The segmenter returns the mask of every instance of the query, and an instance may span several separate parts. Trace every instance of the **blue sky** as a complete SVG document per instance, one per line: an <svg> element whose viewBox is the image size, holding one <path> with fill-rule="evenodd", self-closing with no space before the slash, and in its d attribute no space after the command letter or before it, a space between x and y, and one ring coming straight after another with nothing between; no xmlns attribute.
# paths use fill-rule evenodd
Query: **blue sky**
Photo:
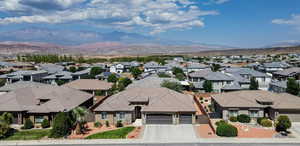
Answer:
<svg viewBox="0 0 300 146"><path fill-rule="evenodd" d="M188 40L210 44L218 44L237 47L259 47L289 41L300 41L300 0L0 0L0 31L4 31L35 26L56 29L87 30L91 31L106 32L117 30L121 31L132 32L164 38L176 40Z"/></svg>

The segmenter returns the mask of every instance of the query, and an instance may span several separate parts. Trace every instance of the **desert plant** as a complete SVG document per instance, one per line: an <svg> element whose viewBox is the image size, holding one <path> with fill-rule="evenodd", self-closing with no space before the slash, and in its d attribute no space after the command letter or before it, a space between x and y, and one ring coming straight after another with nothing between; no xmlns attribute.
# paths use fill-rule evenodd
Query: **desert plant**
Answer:
<svg viewBox="0 0 300 146"><path fill-rule="evenodd" d="M75 118L75 122L76 132L78 134L82 134L84 131L84 125L86 122L86 118L88 113L89 115L89 110L83 107L77 107L73 109L72 112L72 116L74 120Z"/></svg>
<svg viewBox="0 0 300 146"><path fill-rule="evenodd" d="M236 127L230 124L224 123L226 124L219 124L221 125L217 126L216 133L218 136L229 137L236 137L238 135L238 131Z"/></svg>
<svg viewBox="0 0 300 146"><path fill-rule="evenodd" d="M94 127L95 127L97 128L102 127L102 123L98 121L94 123Z"/></svg>
<svg viewBox="0 0 300 146"><path fill-rule="evenodd" d="M273 122L267 119L263 119L262 121L261 119L260 125L262 125L264 127L272 127L273 124L271 123Z"/></svg>
<svg viewBox="0 0 300 146"><path fill-rule="evenodd" d="M63 137L64 136L68 135L71 131L72 125L72 121L68 113L62 112L56 115L54 119L52 128L50 132L50 137L55 138Z"/></svg>
<svg viewBox="0 0 300 146"><path fill-rule="evenodd" d="M233 116L228 119L232 122L237 122L238 120L236 119L238 118Z"/></svg>
<svg viewBox="0 0 300 146"><path fill-rule="evenodd" d="M118 122L117 120L116 127L123 127L123 124L121 120L119 120Z"/></svg>
<svg viewBox="0 0 300 146"><path fill-rule="evenodd" d="M251 119L248 115L244 114L240 114L242 115L238 115L237 118L238 122L243 123L250 123Z"/></svg>
<svg viewBox="0 0 300 146"><path fill-rule="evenodd" d="M276 129L277 132L285 131L291 127L291 125L292 127L291 122L288 116L284 115L282 115L277 118Z"/></svg>
<svg viewBox="0 0 300 146"><path fill-rule="evenodd" d="M28 118L25 120L24 127L24 129L32 129L34 126L32 121Z"/></svg>
<svg viewBox="0 0 300 146"><path fill-rule="evenodd" d="M109 121L105 121L105 123L106 127L110 127L110 125Z"/></svg>
<svg viewBox="0 0 300 146"><path fill-rule="evenodd" d="M50 122L46 119L44 119L41 124L42 128L49 128L50 126Z"/></svg>

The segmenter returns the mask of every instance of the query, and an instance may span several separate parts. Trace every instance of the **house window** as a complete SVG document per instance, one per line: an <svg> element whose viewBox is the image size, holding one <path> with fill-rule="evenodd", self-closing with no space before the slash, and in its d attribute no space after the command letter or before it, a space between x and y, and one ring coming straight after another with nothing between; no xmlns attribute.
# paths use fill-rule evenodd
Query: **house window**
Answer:
<svg viewBox="0 0 300 146"><path fill-rule="evenodd" d="M107 119L107 113L106 112L102 112L101 115L101 119Z"/></svg>
<svg viewBox="0 0 300 146"><path fill-rule="evenodd" d="M237 117L238 115L238 111L236 110L229 110L229 117Z"/></svg>
<svg viewBox="0 0 300 146"><path fill-rule="evenodd" d="M256 110L253 110L249 111L249 116L252 118L258 117L259 113L260 112Z"/></svg>
<svg viewBox="0 0 300 146"><path fill-rule="evenodd" d="M120 120L125 119L125 113L123 112L121 112L117 115L119 115L118 119Z"/></svg>
<svg viewBox="0 0 300 146"><path fill-rule="evenodd" d="M44 119L44 117L42 116L35 116L35 123L42 123Z"/></svg>

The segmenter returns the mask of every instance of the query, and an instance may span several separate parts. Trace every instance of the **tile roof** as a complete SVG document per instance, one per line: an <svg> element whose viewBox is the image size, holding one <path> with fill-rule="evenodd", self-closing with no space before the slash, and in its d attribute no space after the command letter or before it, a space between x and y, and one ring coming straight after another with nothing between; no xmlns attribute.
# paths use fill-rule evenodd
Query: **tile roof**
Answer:
<svg viewBox="0 0 300 146"><path fill-rule="evenodd" d="M93 97L93 95L74 89L65 87L53 86L41 86L39 87L29 87L17 89L2 95L0 95L0 111L26 111L36 113L43 112L41 113L49 112L53 112L68 111L78 106ZM39 99L47 99L48 101L41 103Z"/></svg>
<svg viewBox="0 0 300 146"><path fill-rule="evenodd" d="M140 87L147 88L157 88L161 87L161 85L165 80L168 81L181 83L176 79L172 78L161 78L154 76L150 76L148 77L147 77L143 79L135 81L132 81L134 82L127 87L128 88L142 88Z"/></svg>
<svg viewBox="0 0 300 146"><path fill-rule="evenodd" d="M212 98L219 104L223 107L235 107L240 108L244 107L253 108L262 108L270 106L271 107L275 109L300 109L300 98L296 96L290 94L284 93L280 93L280 94L267 91L257 90L254 91L250 90L246 90L242 91L237 91L231 92L212 95ZM271 105L263 105L258 103L258 101L270 101L274 103Z"/></svg>
<svg viewBox="0 0 300 146"><path fill-rule="evenodd" d="M64 84L63 86L72 88L80 90L107 90L111 88L113 84L112 83L108 83L108 82L95 79L80 79Z"/></svg>
<svg viewBox="0 0 300 146"><path fill-rule="evenodd" d="M5 85L1 87L0 88L0 92L7 92L22 88L29 87L33 87L48 86L53 86L51 85L50 85L42 83L37 82L25 81L19 81L17 82Z"/></svg>
<svg viewBox="0 0 300 146"><path fill-rule="evenodd" d="M130 104L130 101L137 101L142 100L149 99L149 103L147 105L143 105L142 108L142 112L195 112L196 110L194 106L194 102L192 96L183 94L166 88L130 88L109 97L101 104L97 107L96 106L95 111L133 111L135 106Z"/></svg>
<svg viewBox="0 0 300 146"><path fill-rule="evenodd" d="M273 74L285 76L292 76L294 74L299 74L300 72L300 67L292 67L294 68L283 69L285 70L274 72Z"/></svg>

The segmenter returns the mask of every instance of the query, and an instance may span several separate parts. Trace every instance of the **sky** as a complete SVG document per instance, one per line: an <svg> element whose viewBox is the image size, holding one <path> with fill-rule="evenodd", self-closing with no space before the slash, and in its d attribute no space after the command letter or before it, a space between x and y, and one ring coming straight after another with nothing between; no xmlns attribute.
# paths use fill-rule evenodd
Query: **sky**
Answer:
<svg viewBox="0 0 300 146"><path fill-rule="evenodd" d="M39 27L55 29L86 30L100 32L120 31L137 33L165 39L180 40L185 40L208 44L214 44L245 48L249 47L261 47L284 42L293 42L300 41L300 0L0 0L0 31L5 31L35 26Z"/></svg>

